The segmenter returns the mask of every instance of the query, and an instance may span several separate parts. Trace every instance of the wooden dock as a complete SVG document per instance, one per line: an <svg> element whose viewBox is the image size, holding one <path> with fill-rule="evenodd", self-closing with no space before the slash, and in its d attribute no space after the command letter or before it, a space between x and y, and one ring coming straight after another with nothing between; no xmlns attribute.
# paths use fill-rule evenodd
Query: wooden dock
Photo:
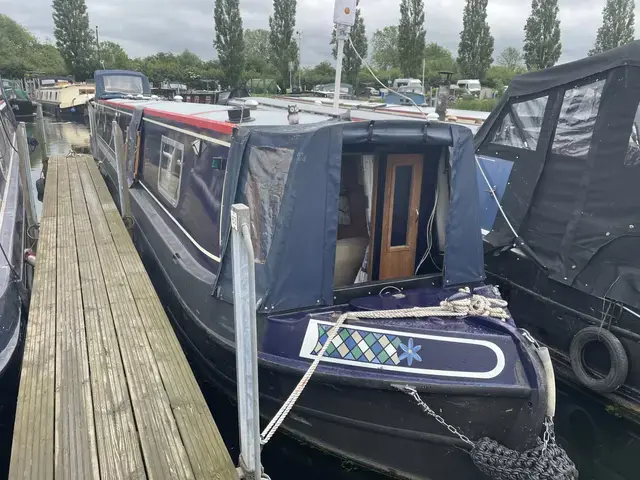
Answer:
<svg viewBox="0 0 640 480"><path fill-rule="evenodd" d="M170 323L92 157L91 156L51 157L47 177L34 284L26 335L13 440L9 478L34 480L145 479L237 479L236 470Z"/></svg>

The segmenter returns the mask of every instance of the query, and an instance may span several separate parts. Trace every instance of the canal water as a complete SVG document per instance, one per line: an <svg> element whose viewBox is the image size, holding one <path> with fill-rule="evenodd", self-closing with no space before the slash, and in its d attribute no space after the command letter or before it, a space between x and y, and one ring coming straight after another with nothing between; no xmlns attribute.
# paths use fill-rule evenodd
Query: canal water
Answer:
<svg viewBox="0 0 640 480"><path fill-rule="evenodd" d="M637 480L640 476L640 427L631 425L615 415L615 409L608 408L583 391L559 383L558 388L558 405L556 417L556 436L579 467L581 480ZM263 450L263 461L266 471L272 479L303 478L307 480L326 479L381 480L386 477L364 472L348 462L344 462L302 445L283 435L277 435ZM236 407L196 370L196 375L234 461L239 458ZM52 122L47 120L45 124L49 155L66 154L72 150L85 149L89 146L89 129L82 124ZM11 372L3 381L3 392L0 407L0 479L5 478L7 473L18 377L17 372ZM32 156L32 174L34 181L40 177L42 166L42 152L39 146ZM33 135L33 125L28 125L29 134ZM418 408L409 404L407 408ZM39 212L42 204L37 203Z"/></svg>

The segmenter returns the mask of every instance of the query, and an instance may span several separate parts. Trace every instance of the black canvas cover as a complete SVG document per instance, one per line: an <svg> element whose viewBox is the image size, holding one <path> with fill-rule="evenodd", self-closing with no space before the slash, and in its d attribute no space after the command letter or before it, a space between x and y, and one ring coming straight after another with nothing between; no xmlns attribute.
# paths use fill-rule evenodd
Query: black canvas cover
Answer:
<svg viewBox="0 0 640 480"><path fill-rule="evenodd" d="M472 133L464 127L407 121L353 122L330 121L317 124L273 127L243 126L235 129L228 159L222 210L222 269L213 293L230 302L233 298L230 246L230 206L234 203L244 203L250 207L252 240L256 259L256 292L259 311L280 311L303 307L333 305L333 282L339 210L341 164L344 145L352 145L420 150L429 144L451 149L451 203L447 229L447 241L445 257L445 281L448 285L469 284L484 280L484 265L478 210L478 191L475 173Z"/></svg>
<svg viewBox="0 0 640 480"><path fill-rule="evenodd" d="M640 41L573 63L517 77L509 88L500 104L480 130L475 140L478 155L490 160L482 163L491 181L498 181L493 161L510 163L511 169L500 199L506 214L520 235L542 261L550 278L593 294L640 307L640 201L637 193L640 177ZM498 214L486 239L496 248L513 242L513 236L504 219ZM545 104L543 112L530 115L527 106Z"/></svg>

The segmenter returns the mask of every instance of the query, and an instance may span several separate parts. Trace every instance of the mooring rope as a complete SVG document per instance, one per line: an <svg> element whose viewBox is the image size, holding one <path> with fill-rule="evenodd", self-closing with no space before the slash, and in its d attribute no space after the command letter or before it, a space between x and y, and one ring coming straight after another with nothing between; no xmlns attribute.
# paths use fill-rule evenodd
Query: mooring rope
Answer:
<svg viewBox="0 0 640 480"><path fill-rule="evenodd" d="M369 319L385 319L431 317L451 317L484 316L506 320L510 316L506 310L507 302L501 299L488 298L481 295L472 294L470 288L464 288L454 295L441 302L440 306L428 307L417 307L408 309L348 312L341 315L329 332L326 340L317 356L291 394L261 434L261 444L265 445L281 425L298 399L322 360L328 347L336 336L346 320Z"/></svg>

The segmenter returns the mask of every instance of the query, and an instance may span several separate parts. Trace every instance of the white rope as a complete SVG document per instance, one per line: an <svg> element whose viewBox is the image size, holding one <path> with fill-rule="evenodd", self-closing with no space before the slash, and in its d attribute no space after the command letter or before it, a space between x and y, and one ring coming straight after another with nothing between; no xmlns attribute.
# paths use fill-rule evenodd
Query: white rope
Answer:
<svg viewBox="0 0 640 480"><path fill-rule="evenodd" d="M369 319L385 319L419 317L430 317L434 316L445 317L486 316L505 320L510 317L506 310L507 302L501 299L488 298L480 295L471 294L470 288L463 288L456 294L441 302L440 306L428 307L417 307L408 309L348 312L341 315L329 332L326 340L317 356L291 394L261 434L261 444L265 445L271 438L283 422L298 399L323 358L327 349L346 320Z"/></svg>

